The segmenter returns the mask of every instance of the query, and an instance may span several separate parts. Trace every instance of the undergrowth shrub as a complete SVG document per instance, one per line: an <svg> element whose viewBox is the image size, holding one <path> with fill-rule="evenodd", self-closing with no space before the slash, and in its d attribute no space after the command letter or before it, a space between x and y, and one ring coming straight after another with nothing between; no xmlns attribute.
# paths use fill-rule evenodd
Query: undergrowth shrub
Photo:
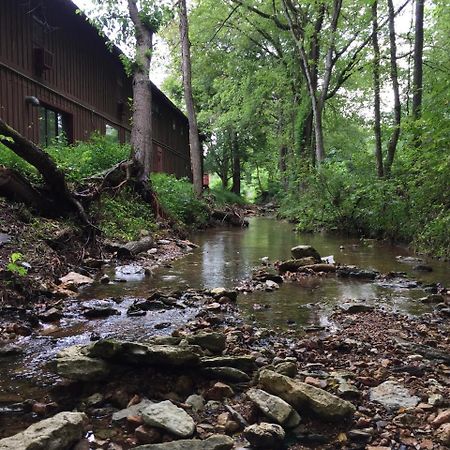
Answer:
<svg viewBox="0 0 450 450"><path fill-rule="evenodd" d="M214 188L209 191L209 193L212 197L214 202L218 205L245 205L246 203L245 199L230 191L219 188Z"/></svg>
<svg viewBox="0 0 450 450"><path fill-rule="evenodd" d="M163 173L153 173L151 176L152 185L156 192L163 208L174 218L188 227L201 227L207 223L209 216L208 208L205 202L197 198L194 192L192 184L186 179L178 179L174 176Z"/></svg>

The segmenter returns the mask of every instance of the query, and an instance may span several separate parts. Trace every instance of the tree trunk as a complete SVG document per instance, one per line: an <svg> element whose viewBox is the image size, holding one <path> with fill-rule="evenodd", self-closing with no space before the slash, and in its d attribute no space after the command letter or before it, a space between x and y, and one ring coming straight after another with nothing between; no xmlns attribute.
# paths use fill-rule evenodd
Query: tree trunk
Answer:
<svg viewBox="0 0 450 450"><path fill-rule="evenodd" d="M233 181L231 191L240 197L241 189L241 162L240 157L239 146L237 140L236 134L233 130L232 135L232 142L231 140L232 148L232 152L233 166L232 175Z"/></svg>
<svg viewBox="0 0 450 450"><path fill-rule="evenodd" d="M390 74L394 95L394 128L388 145L386 162L385 165L385 174L388 175L390 174L395 155L397 145L400 134L401 118L401 109L397 63L396 39L395 30L395 15L393 3L393 0L388 0L389 33L390 39Z"/></svg>
<svg viewBox="0 0 450 450"><path fill-rule="evenodd" d="M414 55L413 86L412 112L414 120L420 119L421 114L423 83L423 52L424 36L423 31L424 9L424 0L416 0L415 13L415 32Z"/></svg>
<svg viewBox="0 0 450 450"><path fill-rule="evenodd" d="M381 124L380 93L380 50L378 40L378 14L377 12L378 0L374 0L372 7L372 40L374 56L373 65L374 100L374 124L375 146L375 153L377 172L378 177L381 178L384 176L382 149Z"/></svg>
<svg viewBox="0 0 450 450"><path fill-rule="evenodd" d="M201 195L202 191L202 152L194 103L192 88L192 75L190 49L189 33L187 13L186 0L179 0L180 29L180 38L182 61L182 69L184 92L185 101L189 124L189 131L190 153L194 189L197 195Z"/></svg>
<svg viewBox="0 0 450 450"><path fill-rule="evenodd" d="M288 189L287 168L287 162L288 150L287 146L284 144L280 146L279 155L279 164L280 176L283 187L286 191Z"/></svg>
<svg viewBox="0 0 450 450"><path fill-rule="evenodd" d="M137 0L128 0L128 10L136 31L136 59L133 77L133 104L131 137L130 141L132 149L131 157L136 180L143 185L147 183L152 169L153 144L152 139L152 95L150 77L150 70L153 47L153 31L150 26L142 22L137 6Z"/></svg>

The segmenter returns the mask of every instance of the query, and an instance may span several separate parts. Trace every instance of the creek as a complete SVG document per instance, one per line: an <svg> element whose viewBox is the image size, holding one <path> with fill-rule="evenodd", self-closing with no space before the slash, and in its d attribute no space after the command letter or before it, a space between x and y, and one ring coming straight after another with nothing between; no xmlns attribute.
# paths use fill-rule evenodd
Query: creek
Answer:
<svg viewBox="0 0 450 450"><path fill-rule="evenodd" d="M122 313L105 319L88 320L80 315L75 303L65 311L65 315L55 330L55 325L45 326L37 333L22 339L23 354L0 359L0 416L14 413L14 404L29 398L42 399L47 389L58 380L50 366L55 354L61 349L71 345L88 343L93 335L130 340L144 339L157 334L168 334L198 314L197 308L175 309L151 312L142 317L128 317L126 311L135 298L146 298L152 289L205 289L219 287L234 287L242 280L249 277L254 269L261 264L261 258L268 258L270 262L289 259L291 247L300 244L313 245L322 256L334 255L335 262L383 272L406 272L410 279L423 283L441 283L448 286L450 279L449 264L441 261L423 260L433 268L433 272L414 272L412 263L399 262L397 256L412 256L406 248L372 240L363 240L335 234L295 234L290 223L257 217L250 219L249 229L212 229L197 233L190 238L200 247L187 256L155 271L152 275L130 279L125 283L95 284L84 290L76 302L94 299L120 299L116 308ZM299 330L303 327L314 326L332 327L330 316L334 305L353 300L363 300L370 304L382 305L402 313L419 314L430 311L430 307L417 300L426 293L416 282L369 282L335 278L310 277L299 283L285 283L275 292L258 291L238 297L238 303L243 319L263 327ZM159 324L165 324L164 329L159 329Z"/></svg>

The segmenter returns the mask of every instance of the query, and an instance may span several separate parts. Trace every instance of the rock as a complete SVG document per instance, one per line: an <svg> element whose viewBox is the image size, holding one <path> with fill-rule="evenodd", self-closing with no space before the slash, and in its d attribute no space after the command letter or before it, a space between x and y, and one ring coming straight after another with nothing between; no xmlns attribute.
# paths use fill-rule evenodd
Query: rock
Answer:
<svg viewBox="0 0 450 450"><path fill-rule="evenodd" d="M201 332L187 337L188 344L197 345L214 353L221 353L225 350L226 344L226 337L223 333L213 332Z"/></svg>
<svg viewBox="0 0 450 450"><path fill-rule="evenodd" d="M277 273L274 270L270 269L266 269L264 270L259 270L255 273L253 274L252 279L255 281L263 282L264 283L267 281L272 281L278 284L282 284L283 282L283 278Z"/></svg>
<svg viewBox="0 0 450 450"><path fill-rule="evenodd" d="M404 256L396 256L396 260L403 263L414 264L420 263L424 262L424 260L420 258L416 257Z"/></svg>
<svg viewBox="0 0 450 450"><path fill-rule="evenodd" d="M113 315L120 315L119 311L113 307L114 303L110 301L104 300L91 300L93 301L83 302L82 305L83 311L83 315L88 318L102 318L107 317Z"/></svg>
<svg viewBox="0 0 450 450"><path fill-rule="evenodd" d="M161 239L157 241L157 244L160 245L168 245L172 242L169 240L165 239Z"/></svg>
<svg viewBox="0 0 450 450"><path fill-rule="evenodd" d="M62 288L71 290L76 292L79 287L93 283L95 281L91 278L75 272L71 272L66 275L60 279L61 285Z"/></svg>
<svg viewBox="0 0 450 450"><path fill-rule="evenodd" d="M193 412L199 412L203 410L205 405L205 400L203 396L195 394L191 395L186 399L184 403L191 406Z"/></svg>
<svg viewBox="0 0 450 450"><path fill-rule="evenodd" d="M340 267L337 271L337 276L344 278L351 278L362 279L373 280L377 277L379 273L373 270L367 270L359 269L353 266L346 266Z"/></svg>
<svg viewBox="0 0 450 450"><path fill-rule="evenodd" d="M443 424L450 423L450 409L448 409L440 412L432 422L433 427L437 427Z"/></svg>
<svg viewBox="0 0 450 450"><path fill-rule="evenodd" d="M316 263L320 262L321 260L320 254L318 253L316 249L311 246L307 245L298 245L298 246L291 248L291 252L293 259L309 258L307 257L314 258L314 259Z"/></svg>
<svg viewBox="0 0 450 450"><path fill-rule="evenodd" d="M285 425L291 421L296 422L292 418L298 415L296 411L286 402L280 398L270 394L260 389L251 389L246 392L247 397L270 419L281 425Z"/></svg>
<svg viewBox="0 0 450 450"><path fill-rule="evenodd" d="M430 265L422 264L418 264L413 267L413 270L423 272L432 272L433 270L433 269Z"/></svg>
<svg viewBox="0 0 450 450"><path fill-rule="evenodd" d="M350 400L358 398L361 396L361 392L352 384L351 384L344 379L339 379L339 384L337 390L338 395L343 398L347 400Z"/></svg>
<svg viewBox="0 0 450 450"><path fill-rule="evenodd" d="M72 446L84 436L84 428L87 421L87 417L84 413L76 412L60 412L54 416L36 423L27 428L26 430L13 436L6 438L0 440L0 450L63 450L68 449Z"/></svg>
<svg viewBox="0 0 450 450"><path fill-rule="evenodd" d="M112 421L115 422L120 421L128 417L133 416L138 416L142 415L142 411L149 406L154 403L147 399L143 399L142 401L138 403L116 412L112 416Z"/></svg>
<svg viewBox="0 0 450 450"><path fill-rule="evenodd" d="M110 282L110 278L107 274L103 274L100 279L101 280L99 280L101 284L108 284Z"/></svg>
<svg viewBox="0 0 450 450"><path fill-rule="evenodd" d="M297 373L297 364L293 362L285 362L278 364L274 367L276 372L289 377L293 378Z"/></svg>
<svg viewBox="0 0 450 450"><path fill-rule="evenodd" d="M257 368L254 356L246 355L240 355L236 356L227 356L207 357L203 357L199 360L202 367L233 367L247 373L251 373Z"/></svg>
<svg viewBox="0 0 450 450"><path fill-rule="evenodd" d="M417 344L398 339L397 338L398 345L414 353L415 354L419 354L430 360L441 360L445 362L450 363L450 353L444 350L437 348L432 347L422 344Z"/></svg>
<svg viewBox="0 0 450 450"><path fill-rule="evenodd" d="M378 386L370 389L370 400L382 404L387 410L396 410L402 408L410 408L414 407L419 403L420 399L416 396L412 396L406 388L394 381L386 381Z"/></svg>
<svg viewBox="0 0 450 450"><path fill-rule="evenodd" d="M135 435L139 443L144 444L151 444L156 443L161 440L162 437L160 432L157 429L148 427L144 425L141 425L135 429Z"/></svg>
<svg viewBox="0 0 450 450"><path fill-rule="evenodd" d="M207 367L202 369L202 373L207 376L211 378L216 378L222 380L234 382L246 382L250 381L250 377L244 372L238 369L231 367Z"/></svg>
<svg viewBox="0 0 450 450"><path fill-rule="evenodd" d="M279 272L283 274L283 273L288 272L296 272L301 268L307 266L313 265L317 262L314 258L310 257L305 258L295 259L294 259L281 262L278 267Z"/></svg>
<svg viewBox="0 0 450 450"><path fill-rule="evenodd" d="M437 440L445 446L450 446L450 423L445 423L447 424L444 424L437 430L436 435ZM1 446L0 445L0 450L1 450ZM0 443L1 445L1 440Z"/></svg>
<svg viewBox="0 0 450 450"><path fill-rule="evenodd" d="M234 396L234 392L232 388L229 386L223 383L219 382L217 382L206 392L205 397L208 400L215 400L217 401Z"/></svg>
<svg viewBox="0 0 450 450"><path fill-rule="evenodd" d="M370 312L374 310L373 306L362 303L344 303L339 306L340 309L344 312L348 314L354 314L366 312Z"/></svg>
<svg viewBox="0 0 450 450"><path fill-rule="evenodd" d="M52 307L42 313L38 316L41 321L46 323L50 322L57 321L61 319L62 315L61 311L56 308Z"/></svg>
<svg viewBox="0 0 450 450"><path fill-rule="evenodd" d="M280 288L279 284L271 280L266 280L265 283L265 290L268 291L272 291Z"/></svg>
<svg viewBox="0 0 450 450"><path fill-rule="evenodd" d="M256 424L249 426L244 429L244 435L254 449L259 449L273 450L281 448L285 437L285 433L283 429L280 425L267 423L263 423L259 424Z"/></svg>
<svg viewBox="0 0 450 450"><path fill-rule="evenodd" d="M144 344L132 342L124 342L105 339L106 340L99 340L88 349L89 356L93 357L97 357L121 363L163 366L176 367L196 366L199 361L199 357L190 347L165 345Z"/></svg>
<svg viewBox="0 0 450 450"><path fill-rule="evenodd" d="M234 442L229 436L221 435L213 435L204 440L195 439L181 440L156 444L151 444L135 447L134 450L230 450L233 448Z"/></svg>
<svg viewBox="0 0 450 450"><path fill-rule="evenodd" d="M57 354L56 361L56 370L59 375L66 378L79 381L85 381L100 380L106 378L110 373L111 369L109 364L105 361L101 359L91 357L86 354L87 350L84 346L76 345L62 350Z"/></svg>
<svg viewBox="0 0 450 450"><path fill-rule="evenodd" d="M16 355L20 355L20 354L24 353L24 348L19 345L13 343L9 343L1 344L0 342L0 357L4 357Z"/></svg>
<svg viewBox="0 0 450 450"><path fill-rule="evenodd" d="M238 292L234 290L228 290L224 288L220 287L221 288L216 288L211 290L210 293L214 298L218 300L222 297L226 297L233 301L236 301L237 299Z"/></svg>
<svg viewBox="0 0 450 450"><path fill-rule="evenodd" d="M430 295L429 295L420 299L421 302L424 303L428 304L441 303L445 302L445 299L443 295L439 294L432 294Z"/></svg>
<svg viewBox="0 0 450 450"><path fill-rule="evenodd" d="M270 393L278 396L290 404L297 410L305 408L314 414L326 420L337 421L352 415L355 411L355 407L349 402L329 393L324 390L301 382L295 381L285 376L269 370L261 370L259 377L259 382L264 389Z"/></svg>
<svg viewBox="0 0 450 450"><path fill-rule="evenodd" d="M145 277L145 267L135 264L128 264L130 265L117 266L115 269L115 279L119 281L142 281Z"/></svg>
<svg viewBox="0 0 450 450"><path fill-rule="evenodd" d="M11 236L5 233L0 233L0 247L4 246L3 245L8 243L11 242Z"/></svg>
<svg viewBox="0 0 450 450"><path fill-rule="evenodd" d="M167 400L162 402L153 404L147 407L142 412L143 421L148 425L163 429L174 435L183 438L191 437L195 430L195 423L191 416L182 409L173 404L170 400Z"/></svg>

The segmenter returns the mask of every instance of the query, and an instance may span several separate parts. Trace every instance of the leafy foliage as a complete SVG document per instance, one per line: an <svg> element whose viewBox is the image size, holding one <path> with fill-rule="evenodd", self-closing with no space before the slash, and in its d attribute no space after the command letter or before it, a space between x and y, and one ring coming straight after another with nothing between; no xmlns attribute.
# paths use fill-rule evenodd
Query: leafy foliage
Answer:
<svg viewBox="0 0 450 450"><path fill-rule="evenodd" d="M11 273L11 274L16 275L23 277L23 276L27 275L28 271L26 267L22 266L20 263L23 258L23 255L19 252L13 252L9 257L9 261L7 265L6 266L6 270Z"/></svg>

